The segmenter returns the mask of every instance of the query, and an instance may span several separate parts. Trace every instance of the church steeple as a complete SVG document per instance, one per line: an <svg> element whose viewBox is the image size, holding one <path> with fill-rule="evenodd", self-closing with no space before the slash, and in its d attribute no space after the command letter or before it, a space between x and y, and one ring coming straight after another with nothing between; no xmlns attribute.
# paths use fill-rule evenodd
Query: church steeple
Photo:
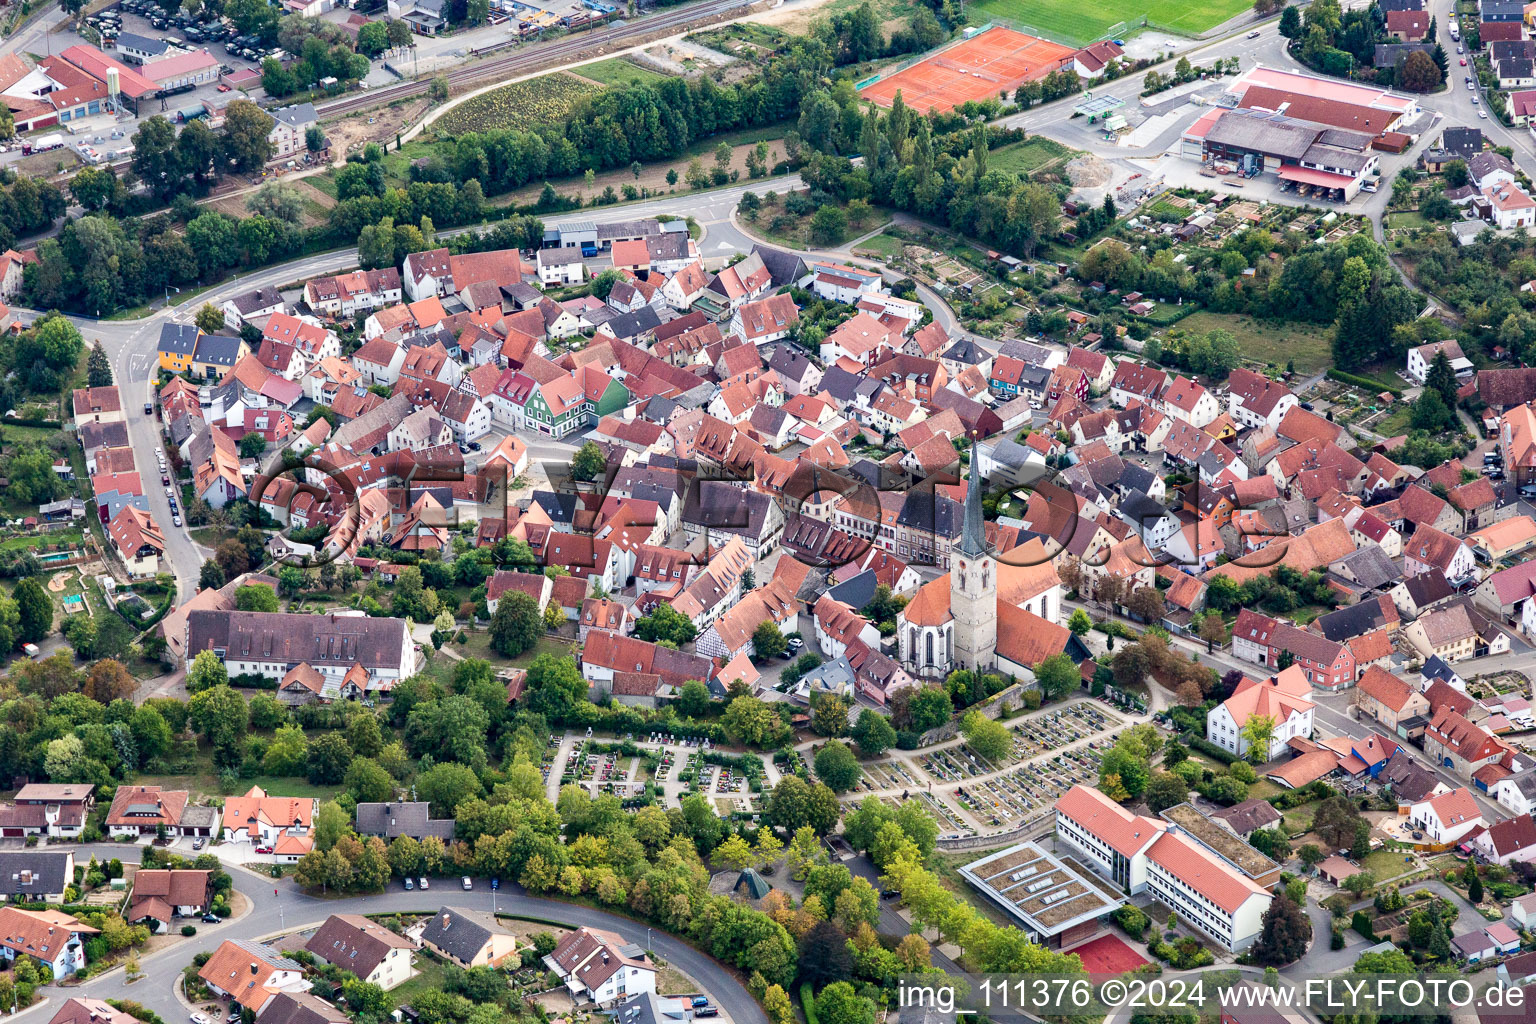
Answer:
<svg viewBox="0 0 1536 1024"><path fill-rule="evenodd" d="M996 662L996 562L986 551L982 511L983 483L973 464L965 499L962 535L951 562L951 613L953 618L955 659L959 667L975 671L991 671Z"/></svg>
<svg viewBox="0 0 1536 1024"><path fill-rule="evenodd" d="M977 467L973 464L967 486L964 507L963 529L958 552L969 557L978 557L985 554L985 535L983 522L982 499L983 483L978 474Z"/></svg>

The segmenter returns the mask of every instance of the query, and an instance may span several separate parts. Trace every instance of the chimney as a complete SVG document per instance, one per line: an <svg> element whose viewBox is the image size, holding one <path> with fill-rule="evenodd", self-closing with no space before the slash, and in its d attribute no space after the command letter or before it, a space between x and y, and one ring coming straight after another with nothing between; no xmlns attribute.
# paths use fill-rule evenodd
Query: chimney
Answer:
<svg viewBox="0 0 1536 1024"><path fill-rule="evenodd" d="M446 930L450 927L451 919L449 914L443 913L441 927Z"/></svg>
<svg viewBox="0 0 1536 1024"><path fill-rule="evenodd" d="M259 965L255 962L251 962L249 966L250 966L250 971L252 975L257 975L259 972Z"/></svg>

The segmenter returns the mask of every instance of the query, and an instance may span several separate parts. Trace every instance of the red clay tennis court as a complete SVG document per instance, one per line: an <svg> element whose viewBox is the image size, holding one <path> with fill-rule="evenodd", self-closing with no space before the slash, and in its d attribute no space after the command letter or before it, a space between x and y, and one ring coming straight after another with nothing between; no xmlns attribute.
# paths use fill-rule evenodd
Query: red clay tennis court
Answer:
<svg viewBox="0 0 1536 1024"><path fill-rule="evenodd" d="M902 92L904 105L922 115L932 110L947 111L966 102L994 97L1005 91L1011 94L1021 83L1041 78L1058 69L1076 52L1073 48L1002 27L994 27L865 87L860 95L882 106L890 106L898 89Z"/></svg>

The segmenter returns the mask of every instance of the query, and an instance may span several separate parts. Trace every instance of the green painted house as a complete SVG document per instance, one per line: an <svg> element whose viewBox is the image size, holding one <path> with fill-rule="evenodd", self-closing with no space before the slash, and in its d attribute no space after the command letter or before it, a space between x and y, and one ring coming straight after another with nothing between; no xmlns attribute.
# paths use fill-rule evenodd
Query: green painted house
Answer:
<svg viewBox="0 0 1536 1024"><path fill-rule="evenodd" d="M524 405L525 419L535 429L558 439L594 423L600 418L623 410L631 404L632 395L624 385L597 368L588 366L574 371L571 375L540 384L531 391Z"/></svg>

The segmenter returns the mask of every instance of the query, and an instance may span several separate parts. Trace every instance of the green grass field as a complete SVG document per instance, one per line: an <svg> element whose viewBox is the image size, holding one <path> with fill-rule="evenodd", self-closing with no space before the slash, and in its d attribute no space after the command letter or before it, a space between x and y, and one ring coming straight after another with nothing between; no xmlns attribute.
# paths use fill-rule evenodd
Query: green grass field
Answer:
<svg viewBox="0 0 1536 1024"><path fill-rule="evenodd" d="M570 69L572 73L580 77L606 85L621 85L636 81L642 84L653 84L665 81L668 76L641 66L623 58L612 58Z"/></svg>
<svg viewBox="0 0 1536 1024"><path fill-rule="evenodd" d="M998 170L1027 175L1059 161L1064 161L1074 155L1075 151L1043 136L1034 136L1023 142L1013 144L991 151L988 155L988 170Z"/></svg>
<svg viewBox="0 0 1536 1024"><path fill-rule="evenodd" d="M1100 38L1122 22L1138 27L1144 18L1153 26L1182 35L1195 36L1249 9L1252 4L1238 0L1108 0L1090 5L1072 0L978 0L967 7L972 23L979 24L997 18L1025 31L1032 31L1057 41L1081 45ZM1129 27L1119 31L1133 31Z"/></svg>
<svg viewBox="0 0 1536 1024"><path fill-rule="evenodd" d="M1291 322L1275 325L1248 316L1202 312L1192 314L1178 322L1175 329L1194 334L1203 334L1219 328L1229 332L1240 342L1244 359L1267 363L1283 369L1288 360L1293 361L1297 372L1305 374L1318 372L1332 366L1331 331L1327 326Z"/></svg>

